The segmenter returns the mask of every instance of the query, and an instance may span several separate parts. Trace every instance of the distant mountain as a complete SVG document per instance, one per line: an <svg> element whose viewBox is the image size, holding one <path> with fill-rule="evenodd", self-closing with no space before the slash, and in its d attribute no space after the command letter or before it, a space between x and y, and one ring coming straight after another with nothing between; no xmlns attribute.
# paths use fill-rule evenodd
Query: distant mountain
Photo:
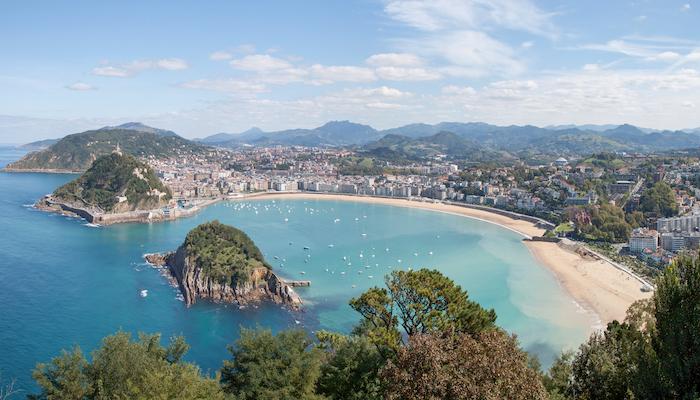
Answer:
<svg viewBox="0 0 700 400"><path fill-rule="evenodd" d="M383 135L370 126L346 121L331 121L319 127L311 129L293 129L270 132L265 132L256 127L239 134L220 133L198 140L202 143L234 148L243 145L268 146L275 145L294 145L316 147L321 146L342 146L364 144L382 137Z"/></svg>
<svg viewBox="0 0 700 400"><path fill-rule="evenodd" d="M244 141L249 140L253 140L265 135L265 132L260 129L261 128L253 127L245 131L237 134L229 133L220 133L209 136L202 139L195 139L195 141L206 144L212 145L216 145L237 140Z"/></svg>
<svg viewBox="0 0 700 400"><path fill-rule="evenodd" d="M178 136L175 132L168 130L161 129L148 126L139 122L129 122L116 126L107 126L100 129L101 130L129 130L148 133L152 133L161 136Z"/></svg>
<svg viewBox="0 0 700 400"><path fill-rule="evenodd" d="M485 148L475 141L464 138L452 132L443 131L427 137L414 138L393 134L389 134L378 140L361 147L360 150L368 155L379 158L391 160L414 160L433 157L440 155L445 155L452 158L465 159L476 161L492 161L512 158L509 154L491 150Z"/></svg>
<svg viewBox="0 0 700 400"><path fill-rule="evenodd" d="M43 139L45 140L41 140L33 142L32 142L19 146L19 148L26 150L32 151L39 150L47 148L56 143L61 139Z"/></svg>
<svg viewBox="0 0 700 400"><path fill-rule="evenodd" d="M164 135L138 130L119 129L115 128L93 130L69 135L60 140L46 149L29 153L19 160L10 164L5 168L9 170L84 171L100 156L112 153L119 146L124 153L139 157L153 156L158 157L164 157L193 154L202 154L208 151L207 147L187 140L178 136Z"/></svg>

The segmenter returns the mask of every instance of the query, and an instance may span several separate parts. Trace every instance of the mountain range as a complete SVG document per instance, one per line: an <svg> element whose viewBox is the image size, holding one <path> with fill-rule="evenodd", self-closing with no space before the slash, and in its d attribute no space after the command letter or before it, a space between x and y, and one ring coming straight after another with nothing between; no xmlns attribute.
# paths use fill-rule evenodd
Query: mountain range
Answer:
<svg viewBox="0 0 700 400"><path fill-rule="evenodd" d="M346 121L333 121L312 129L294 129L270 132L255 128L238 134L222 133L196 140L204 144L222 147L234 148L242 146L294 145L309 146L366 146L368 151L378 147L375 143L388 135L396 135L414 139L430 137L442 132L450 132L483 149L494 151L505 151L515 154L525 153L571 155L605 151L661 151L696 147L700 147L700 128L686 131L654 130L627 125L569 125L543 128L530 125L518 126L500 126L477 122L468 123L446 122L435 124L418 123L384 130L377 130L369 126Z"/></svg>

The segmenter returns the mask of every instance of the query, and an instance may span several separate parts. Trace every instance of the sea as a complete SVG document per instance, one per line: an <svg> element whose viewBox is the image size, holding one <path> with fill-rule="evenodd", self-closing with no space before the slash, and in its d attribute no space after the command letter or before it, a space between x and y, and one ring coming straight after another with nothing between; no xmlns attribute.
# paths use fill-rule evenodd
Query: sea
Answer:
<svg viewBox="0 0 700 400"><path fill-rule="evenodd" d="M349 300L371 287L384 285L384 276L397 269L436 268L469 292L470 298L497 312L497 324L517 336L523 348L538 356L545 368L563 349L574 349L584 341L596 319L567 294L553 275L535 260L516 232L483 221L432 211L334 200L268 199L216 203L194 216L170 222L147 224L124 224L105 227L92 227L83 220L37 211L31 207L36 200L77 176L68 174L0 173L0 380L16 379L16 386L29 393L37 389L30 375L37 362L46 362L63 350L78 346L86 353L99 346L102 337L119 331L161 333L164 340L175 335L184 335L191 348L185 359L195 362L207 373L214 374L228 357L227 347L236 341L241 327L266 327L274 331L300 327L312 333L320 329L349 333L360 317L348 305ZM278 274L285 278L311 281L310 288L296 288L306 304L298 313L268 304L244 308L201 301L189 308L160 272L143 261L144 253L169 251L181 244L190 228L215 219L243 230L254 240ZM22 156L25 152L12 148L0 148L0 167Z"/></svg>

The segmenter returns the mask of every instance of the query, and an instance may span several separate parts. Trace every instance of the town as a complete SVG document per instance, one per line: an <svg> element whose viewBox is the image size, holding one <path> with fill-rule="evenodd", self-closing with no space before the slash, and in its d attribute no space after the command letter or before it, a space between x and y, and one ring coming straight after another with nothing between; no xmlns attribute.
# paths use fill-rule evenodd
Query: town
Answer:
<svg viewBox="0 0 700 400"><path fill-rule="evenodd" d="M548 164L534 166L519 162L508 165L476 164L442 155L409 162L397 162L368 157L351 149L290 146L214 149L206 156L197 155L147 160L173 192L173 207L185 208L215 199L233 198L255 192L309 192L418 199L493 208L541 218L550 224L549 236L581 240L619 262L632 266L643 275L652 277L681 251L697 248L700 241L700 213L695 206L700 194L700 164L696 158L686 156L603 153L573 160L559 158Z"/></svg>

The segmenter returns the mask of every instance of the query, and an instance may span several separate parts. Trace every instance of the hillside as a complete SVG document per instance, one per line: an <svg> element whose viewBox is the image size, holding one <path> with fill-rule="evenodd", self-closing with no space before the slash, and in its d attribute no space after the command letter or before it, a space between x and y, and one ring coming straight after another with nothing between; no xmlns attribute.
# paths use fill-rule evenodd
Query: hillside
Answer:
<svg viewBox="0 0 700 400"><path fill-rule="evenodd" d="M221 223L215 220L198 226L188 233L184 242L176 251L164 254L152 254L146 256L146 260L154 265L167 266L172 277L177 283L187 305L194 304L197 299L206 299L216 302L235 303L240 305L265 300L288 305L295 308L301 305L301 300L291 287L275 275L259 249L248 235L238 229Z"/></svg>
<svg viewBox="0 0 700 400"><path fill-rule="evenodd" d="M136 130L116 128L110 128L89 131L68 135L46 149L30 153L19 160L8 165L7 170L48 170L71 171L84 171L100 156L109 154L119 146L122 152L139 157L147 157L151 156L159 158L190 154L197 154L206 152L208 148L175 135L164 135Z"/></svg>
<svg viewBox="0 0 700 400"><path fill-rule="evenodd" d="M99 157L86 172L76 179L56 189L52 195L52 201L63 202L80 208L84 207L101 210L105 212L122 212L143 209L149 210L166 205L172 196L170 191L157 177L151 167L131 156L114 153Z"/></svg>
<svg viewBox="0 0 700 400"><path fill-rule="evenodd" d="M279 131L265 132L258 128L253 128L238 134L220 133L197 140L202 143L233 148L245 145L265 146L278 145L293 145L313 147L330 146L342 146L360 144L364 144L384 136L370 126L346 121L331 121L321 126L311 129L291 129Z"/></svg>
<svg viewBox="0 0 700 400"><path fill-rule="evenodd" d="M390 160L415 160L443 155L456 159L475 161L497 161L513 157L505 153L486 149L477 142L461 137L454 133L443 131L427 137L413 138L392 134L387 135L377 141L367 144L361 148L361 152L373 157Z"/></svg>
<svg viewBox="0 0 700 400"><path fill-rule="evenodd" d="M60 140L58 139L43 139L45 140L41 140L32 142L19 146L19 148L30 151L41 150L47 148L56 143Z"/></svg>

